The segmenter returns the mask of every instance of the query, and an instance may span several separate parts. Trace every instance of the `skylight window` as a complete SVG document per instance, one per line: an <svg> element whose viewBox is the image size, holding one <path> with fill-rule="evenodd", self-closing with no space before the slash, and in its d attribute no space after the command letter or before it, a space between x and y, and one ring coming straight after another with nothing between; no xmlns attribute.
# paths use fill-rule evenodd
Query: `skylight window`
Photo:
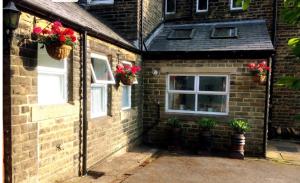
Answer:
<svg viewBox="0 0 300 183"><path fill-rule="evenodd" d="M213 29L211 34L211 38L220 39L233 38L237 38L238 34L237 36L237 28L235 27L216 27L214 28Z"/></svg>
<svg viewBox="0 0 300 183"><path fill-rule="evenodd" d="M172 39L176 40L181 39L191 39L193 38L194 30L192 29L173 29L175 30L171 30L173 31L169 34L168 39Z"/></svg>

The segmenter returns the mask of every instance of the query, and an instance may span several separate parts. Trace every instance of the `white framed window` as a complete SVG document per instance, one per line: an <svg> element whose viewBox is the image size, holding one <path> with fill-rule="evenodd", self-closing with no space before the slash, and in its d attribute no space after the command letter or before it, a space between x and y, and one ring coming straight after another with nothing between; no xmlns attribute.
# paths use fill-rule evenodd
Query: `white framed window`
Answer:
<svg viewBox="0 0 300 183"><path fill-rule="evenodd" d="M110 4L114 4L114 0L87 0L87 3L91 5L96 5L105 4L109 5Z"/></svg>
<svg viewBox="0 0 300 183"><path fill-rule="evenodd" d="M106 56L92 53L91 56L91 63L92 81L93 81L91 85L91 117L93 118L107 115L107 85L110 84L115 84L115 79L114 79L110 65Z"/></svg>
<svg viewBox="0 0 300 183"><path fill-rule="evenodd" d="M122 110L130 109L131 107L131 86L127 85L123 85L122 88Z"/></svg>
<svg viewBox="0 0 300 183"><path fill-rule="evenodd" d="M242 10L243 8L244 0L240 1L236 0L230 0L230 10Z"/></svg>
<svg viewBox="0 0 300 183"><path fill-rule="evenodd" d="M223 115L227 115L229 111L229 75L209 75L203 74L199 75L189 74L169 74L167 77L166 104L166 112L187 113L206 114Z"/></svg>
<svg viewBox="0 0 300 183"><path fill-rule="evenodd" d="M176 0L165 0L165 14L175 14L176 12Z"/></svg>
<svg viewBox="0 0 300 183"><path fill-rule="evenodd" d="M196 12L207 12L208 10L208 8L209 0L197 0L196 7Z"/></svg>
<svg viewBox="0 0 300 183"><path fill-rule="evenodd" d="M38 79L37 87L38 93L38 104L44 105L53 104L61 104L67 102L67 89L68 83L67 60L59 61L54 59L49 56L44 46L43 49L41 44L38 44L38 67L37 65Z"/></svg>

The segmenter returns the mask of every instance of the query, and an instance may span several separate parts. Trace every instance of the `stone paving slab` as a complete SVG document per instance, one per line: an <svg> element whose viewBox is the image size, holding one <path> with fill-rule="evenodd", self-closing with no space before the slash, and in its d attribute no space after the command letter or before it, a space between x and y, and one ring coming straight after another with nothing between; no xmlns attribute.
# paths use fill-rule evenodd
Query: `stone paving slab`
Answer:
<svg viewBox="0 0 300 183"><path fill-rule="evenodd" d="M143 146L138 147L134 148L130 151L120 155L116 155L101 162L96 164L88 170L88 175L83 177L78 177L71 180L66 181L65 183L106 183L119 182L124 179L125 179L132 174L128 173L128 172L140 166L157 153L159 150Z"/></svg>
<svg viewBox="0 0 300 183"><path fill-rule="evenodd" d="M300 183L300 166L281 164L283 163L278 163L264 159L247 158L244 160L239 160L217 157L205 157L186 155L163 153L160 157L149 164L146 167L137 169L133 175L122 181L122 183L242 183Z"/></svg>
<svg viewBox="0 0 300 183"><path fill-rule="evenodd" d="M268 145L267 158L278 162L290 164L300 165L300 143L299 141L287 140L270 140L272 141L268 141Z"/></svg>

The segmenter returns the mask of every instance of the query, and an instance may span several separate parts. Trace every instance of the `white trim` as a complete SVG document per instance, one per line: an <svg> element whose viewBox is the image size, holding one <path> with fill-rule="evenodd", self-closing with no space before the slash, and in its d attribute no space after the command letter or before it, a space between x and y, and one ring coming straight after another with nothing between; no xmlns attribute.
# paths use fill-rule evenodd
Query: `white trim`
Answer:
<svg viewBox="0 0 300 183"><path fill-rule="evenodd" d="M197 0L196 7L196 11L197 13L206 12L208 11L209 1L210 0L205 0L207 1L207 5L206 9L201 10L197 9L199 8L199 1L201 0Z"/></svg>
<svg viewBox="0 0 300 183"><path fill-rule="evenodd" d="M92 106L93 102L92 104L93 99L92 98L92 94L91 97L91 108L90 110L91 114L91 118L95 118L100 117L107 116L107 85L105 84L92 83L91 86L91 90L92 92L92 88L103 87L104 89L104 95L102 99L104 100L104 111L97 114L93 114L92 110L93 104Z"/></svg>
<svg viewBox="0 0 300 183"><path fill-rule="evenodd" d="M124 88L124 87L128 87L129 88L129 92L128 90L129 94L130 95L125 97L129 97L129 105L124 107L122 105L122 110L124 110L131 109L132 105L131 96L132 98L132 92L131 94L132 90L131 91L132 87L127 85L123 85L122 88L122 92L123 92ZM123 93L122 93L122 97L124 97L123 94Z"/></svg>
<svg viewBox="0 0 300 183"><path fill-rule="evenodd" d="M222 74L218 75L214 74L215 75L209 74L168 74L166 77L166 83L167 85L166 90L166 94L165 98L166 100L165 111L171 113L180 113L201 114L222 115L227 115L229 114L229 110L230 82L229 75L226 75ZM216 112L198 111L198 94L217 95L222 96L226 96L226 104L225 112ZM195 107L194 111L188 110L177 110L169 109L169 98L168 98L170 93L187 94L194 94L195 96ZM226 87L225 91L199 91L199 85L200 83L198 78L202 76L219 77L225 77L226 79ZM170 90L170 76L194 76L194 90Z"/></svg>
<svg viewBox="0 0 300 183"><path fill-rule="evenodd" d="M242 0L242 6L240 7L233 7L233 4L234 0L230 0L230 10L242 10L243 8L244 0Z"/></svg>
<svg viewBox="0 0 300 183"><path fill-rule="evenodd" d="M107 5L112 4L110 5L114 4L114 0L97 0L93 1L91 0L87 0L87 3L90 5L99 5L104 4L102 5Z"/></svg>
<svg viewBox="0 0 300 183"><path fill-rule="evenodd" d="M175 14L176 12L176 0L173 0L175 4L174 7L175 5L174 10L173 12L168 12L167 9L167 1L169 0L165 0L165 14L168 15Z"/></svg>
<svg viewBox="0 0 300 183"><path fill-rule="evenodd" d="M109 70L108 71L110 75L110 76L112 79L112 81L102 80L97 80L97 79L94 68L93 67L92 62L90 65L92 73L92 77L95 83L106 84L115 84L115 79L113 75L111 67L108 60L107 56L101 54L91 53L91 59L96 58L96 59L105 60L106 63Z"/></svg>

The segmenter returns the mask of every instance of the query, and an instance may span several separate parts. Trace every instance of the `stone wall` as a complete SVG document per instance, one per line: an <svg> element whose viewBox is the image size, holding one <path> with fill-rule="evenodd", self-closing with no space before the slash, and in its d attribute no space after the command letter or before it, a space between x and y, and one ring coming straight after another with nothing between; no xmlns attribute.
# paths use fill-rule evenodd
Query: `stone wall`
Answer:
<svg viewBox="0 0 300 183"><path fill-rule="evenodd" d="M78 176L81 164L80 160L81 142L80 134L82 106L81 94L82 78L82 63L80 53L80 42L78 41L68 59L68 100L66 103L57 105L40 105L37 100L38 96L37 89L38 82L37 65L37 44L27 40L23 41L23 38L30 38L34 22L47 22L47 21L24 12L22 12L18 29L15 30L12 41L12 45L10 49L5 49L4 64L4 85L5 83L4 100L5 156L6 182L22 183L23 182L56 182L64 180L74 176ZM140 85L133 86L133 109L125 111L120 111L120 105L122 89L111 85L109 93L110 116L102 119L97 119L89 120L88 139L88 167L109 156L114 154L119 150L127 148L131 142L138 142L138 138L142 130L141 117L137 115L141 113L141 93ZM113 64L112 67L113 71L117 62L117 51L119 54L120 59L134 62L140 64L140 57L132 53L107 43L100 41L95 38L89 37L89 47L87 51L107 54ZM90 84L90 67L88 67L88 87ZM90 87L88 88L88 99L90 99ZM77 37L80 41L80 36L78 33Z"/></svg>
<svg viewBox="0 0 300 183"><path fill-rule="evenodd" d="M182 137L184 146L191 148L197 147L199 128L194 121L204 115L194 115L170 113L165 112L166 78L167 74L186 73L195 73L200 74L206 73L215 74L217 73L230 75L230 88L229 111L229 115L225 116L211 116L222 122L212 131L215 136L215 148L218 150L228 150L230 143L230 136L232 132L227 122L234 118L244 118L248 120L252 127L250 131L246 135L247 139L246 144L246 153L249 155L263 155L263 149L264 118L265 106L265 90L266 86L257 84L253 82L252 77L246 68L248 63L255 60L248 59L228 60L150 60L144 60L144 117L143 115L145 131L154 124L157 117L157 110L156 106L157 100L160 104L160 121L157 127L150 131L148 139L149 142L160 145L166 145L166 120L172 116L177 116L183 123L183 133ZM152 75L152 68L160 69L160 73L157 77Z"/></svg>

